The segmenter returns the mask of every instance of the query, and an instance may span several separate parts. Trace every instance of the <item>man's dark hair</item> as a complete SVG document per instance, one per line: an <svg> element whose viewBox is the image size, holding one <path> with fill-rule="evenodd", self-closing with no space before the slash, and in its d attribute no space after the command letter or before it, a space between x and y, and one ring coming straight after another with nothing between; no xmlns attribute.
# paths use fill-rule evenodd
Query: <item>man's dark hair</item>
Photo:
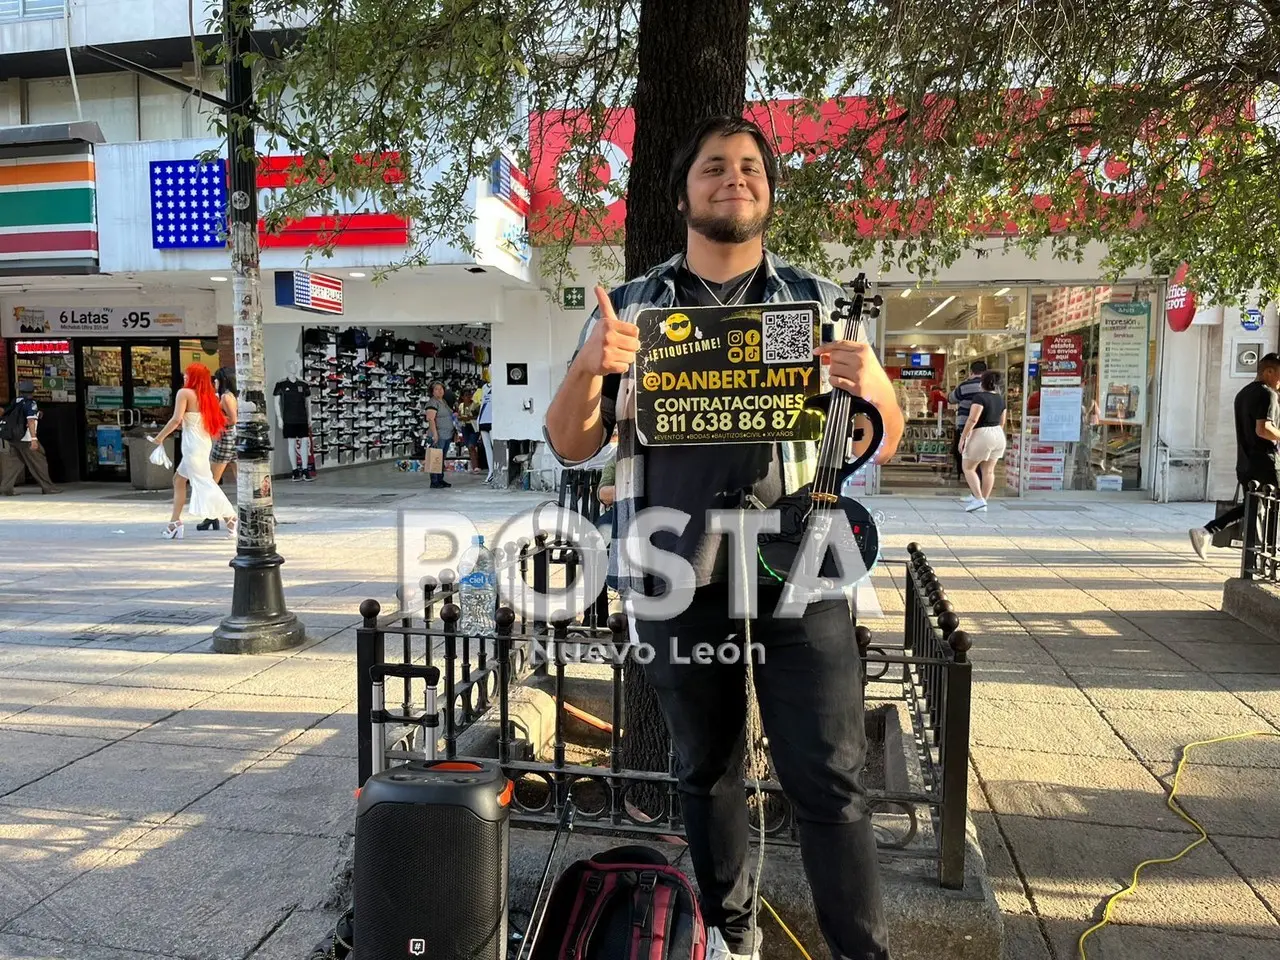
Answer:
<svg viewBox="0 0 1280 960"><path fill-rule="evenodd" d="M1280 353L1273 352L1263 356L1258 363L1258 372L1260 373L1268 369L1280 368Z"/></svg>
<svg viewBox="0 0 1280 960"><path fill-rule="evenodd" d="M984 391L991 392L999 388L1002 380L1001 374L997 371L988 371L983 374L981 382L981 386Z"/></svg>
<svg viewBox="0 0 1280 960"><path fill-rule="evenodd" d="M725 137L741 134L749 134L754 138L760 151L770 191L770 206L773 204L778 176L778 163L773 150L761 129L755 123L745 119L726 116L715 116L702 121L687 142L675 153L670 170L668 186L671 203L678 211L680 202L687 202L687 178L692 165L705 141L714 135Z"/></svg>
<svg viewBox="0 0 1280 960"><path fill-rule="evenodd" d="M987 369L987 364L982 360L974 360L970 367L972 376L984 373Z"/></svg>

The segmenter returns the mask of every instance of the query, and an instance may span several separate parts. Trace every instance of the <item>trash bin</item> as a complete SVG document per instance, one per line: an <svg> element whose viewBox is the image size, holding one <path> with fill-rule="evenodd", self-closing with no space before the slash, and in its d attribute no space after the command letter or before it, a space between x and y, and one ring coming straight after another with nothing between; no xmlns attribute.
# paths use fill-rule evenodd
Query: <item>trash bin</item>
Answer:
<svg viewBox="0 0 1280 960"><path fill-rule="evenodd" d="M130 480L134 489L145 490L161 490L172 486L173 468L154 464L149 460L155 446L149 438L159 432L159 427L150 428L138 427L128 432L125 437L126 454L128 459ZM172 463L174 457L174 438L172 434L164 442L164 448Z"/></svg>

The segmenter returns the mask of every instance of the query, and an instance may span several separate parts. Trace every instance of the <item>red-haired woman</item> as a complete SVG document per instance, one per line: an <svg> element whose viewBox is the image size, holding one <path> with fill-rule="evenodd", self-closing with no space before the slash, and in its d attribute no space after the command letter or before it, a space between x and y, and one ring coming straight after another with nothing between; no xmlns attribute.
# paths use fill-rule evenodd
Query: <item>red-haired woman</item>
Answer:
<svg viewBox="0 0 1280 960"><path fill-rule="evenodd" d="M184 529L181 517L186 497L187 483L191 485L190 512L199 517L222 517L229 535L235 535L235 510L213 478L210 460L213 441L230 427L212 382L210 370L201 363L192 363L185 371L184 387L177 392L173 416L154 440L158 446L174 431L182 429L182 458L173 478L174 500L171 520L161 535L169 539L183 539Z"/></svg>

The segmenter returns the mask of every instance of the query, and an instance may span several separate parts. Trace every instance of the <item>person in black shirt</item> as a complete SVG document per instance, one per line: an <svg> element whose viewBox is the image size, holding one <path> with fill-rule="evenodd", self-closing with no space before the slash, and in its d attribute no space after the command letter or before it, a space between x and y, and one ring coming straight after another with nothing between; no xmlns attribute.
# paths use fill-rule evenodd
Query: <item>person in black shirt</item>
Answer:
<svg viewBox="0 0 1280 960"><path fill-rule="evenodd" d="M1251 481L1256 480L1263 485L1280 486L1280 385L1280 353L1269 353L1260 360L1256 379L1238 392L1233 405L1237 443L1237 480L1245 489ZM1205 558L1205 546L1211 544L1214 535L1244 519L1245 509L1243 502L1237 507L1221 515L1203 527L1190 529L1189 534L1193 547L1201 559Z"/></svg>
<svg viewBox="0 0 1280 960"><path fill-rule="evenodd" d="M0 495L14 495L17 482L22 476L24 468L39 485L43 494L47 495L61 493L61 489L55 486L50 478L47 461L38 438L40 411L34 396L34 385L29 381L21 381L18 386L18 396L10 408L25 419L25 428L22 438L7 444L8 449L0 451Z"/></svg>
<svg viewBox="0 0 1280 960"><path fill-rule="evenodd" d="M986 371L981 378L981 392L972 395L969 410L957 445L963 459L963 470L972 495L965 503L966 512L985 510L994 485L996 466L1006 451L1005 425L1007 414L1007 406L1004 398L998 393L1001 377L997 371Z"/></svg>

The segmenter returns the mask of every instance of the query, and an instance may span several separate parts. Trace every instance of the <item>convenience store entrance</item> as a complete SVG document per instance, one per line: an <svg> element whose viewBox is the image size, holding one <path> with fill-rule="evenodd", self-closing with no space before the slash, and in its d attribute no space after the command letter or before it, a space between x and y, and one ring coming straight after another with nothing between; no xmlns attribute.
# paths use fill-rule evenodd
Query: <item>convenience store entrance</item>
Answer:
<svg viewBox="0 0 1280 960"><path fill-rule="evenodd" d="M953 390L968 377L975 361L1002 375L1002 391L1008 403L1008 433L1012 438L1020 435L1026 342L1026 293L1024 288L937 288L925 290L906 288L885 293L880 344L882 360L907 419L903 440L894 459L880 468L880 493L935 493L963 495L964 484L954 453L958 427ZM997 491L1005 491L1008 454L997 472Z"/></svg>
<svg viewBox="0 0 1280 960"><path fill-rule="evenodd" d="M77 396L80 412L81 463L85 479L96 481L128 480L129 472L124 440L131 430L139 428L155 434L172 416L175 393L181 385L185 366L194 361L204 362L212 371L218 369L217 341L189 340L77 341Z"/></svg>
<svg viewBox="0 0 1280 960"><path fill-rule="evenodd" d="M953 449L960 428L955 388L972 374L975 363L997 373L1008 409L1006 454L997 469L995 496L1017 497L1043 491L1090 491L1105 493L1150 489L1155 413L1158 404L1157 345L1163 309L1153 282L1123 285L880 287L884 302L875 335L880 355L907 419L904 437L894 460L879 467L876 491L885 494L930 494L961 499L967 494Z"/></svg>

